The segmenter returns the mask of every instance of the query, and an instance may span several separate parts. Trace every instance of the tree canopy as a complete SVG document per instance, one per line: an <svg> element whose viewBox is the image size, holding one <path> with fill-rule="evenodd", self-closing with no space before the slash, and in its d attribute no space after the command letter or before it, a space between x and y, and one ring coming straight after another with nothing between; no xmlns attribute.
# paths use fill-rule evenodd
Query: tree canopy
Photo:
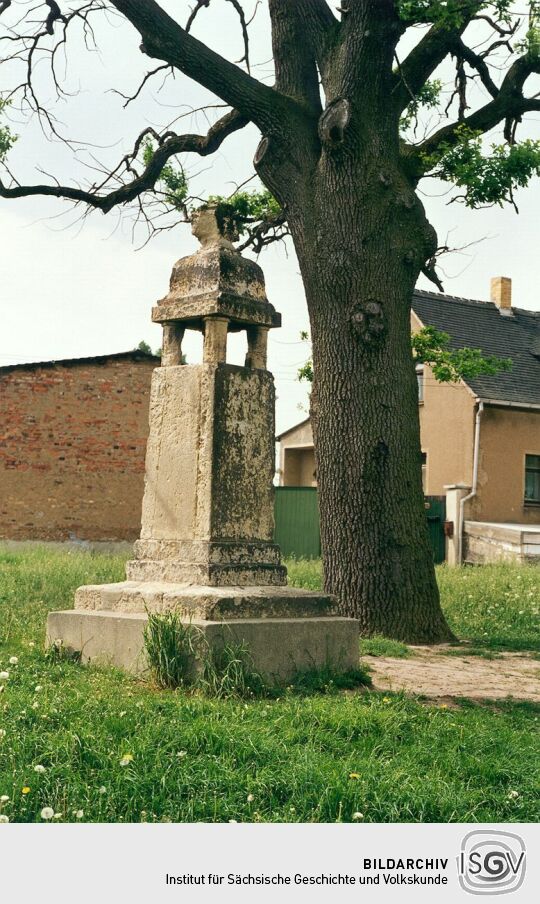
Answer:
<svg viewBox="0 0 540 904"><path fill-rule="evenodd" d="M275 73L273 88L253 77L250 61L250 25L257 11L248 16L240 0L229 0L237 14L245 53L236 65L214 51L191 34L202 14L220 0L195 0L182 25L154 0L65 0L49 0L36 6L26 0L4 0L0 4L0 61L7 69L7 86L0 98L0 162L5 170L0 182L0 197L15 198L39 195L58 197L105 212L119 206L148 204L150 195L187 220L193 208L206 200L225 201L245 245L253 244L257 250L285 234L287 213L268 190L240 190L227 197L191 198L183 162L189 153L205 157L215 153L228 136L254 122L266 137L307 116L321 117L318 132L328 129L339 144L348 101L334 97L337 86L344 95L343 72L334 72L334 59L340 54L352 62L355 34L374 0L344 0L335 14L326 0L269 0ZM510 0L376 0L395 35L389 96L400 111L401 160L415 184L425 177L437 177L459 189L455 197L472 207L515 201L515 190L540 173L540 141L518 139L518 127L526 113L540 110L540 92L533 76L540 74L540 0L517 4ZM58 123L56 109L64 94L59 59L78 29L90 51L96 38L92 24L97 16L126 18L141 35L140 52L155 62L131 96L121 96L126 107L152 79L178 70L198 82L233 108L214 121L206 134L180 134L170 127L159 131L148 125L135 137L132 149L111 169L104 168L102 179L86 184L64 184L60 175L36 184L23 184L8 167L8 154L18 136L8 117L38 117L48 137L69 142ZM35 70L48 64L57 99L42 98ZM449 59L456 70L451 86L435 75ZM482 137L500 124L504 128L504 140L487 142ZM349 75L361 98L360 60ZM425 274L433 278L434 268L428 261ZM323 116L324 96L333 98Z"/></svg>

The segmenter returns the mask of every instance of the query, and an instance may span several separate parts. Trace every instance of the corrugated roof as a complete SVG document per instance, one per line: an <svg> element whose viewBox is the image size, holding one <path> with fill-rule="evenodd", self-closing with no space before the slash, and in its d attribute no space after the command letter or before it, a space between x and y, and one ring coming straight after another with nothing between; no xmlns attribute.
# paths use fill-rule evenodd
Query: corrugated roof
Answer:
<svg viewBox="0 0 540 904"><path fill-rule="evenodd" d="M511 314L502 314L494 303L417 290L414 294L412 308L425 327L429 325L449 334L451 347L456 348L468 347L479 348L486 354L512 359L512 368L492 376L483 376L466 381L477 397L485 401L497 401L527 405L540 405L540 312L514 308Z"/></svg>
<svg viewBox="0 0 540 904"><path fill-rule="evenodd" d="M126 359L141 360L146 360L157 363L161 360L154 355L137 349L130 351L78 358L73 358L35 362L29 362L0 366L0 373L21 369L31 370L32 369L61 366L67 367L79 365L92 364L104 364L110 360Z"/></svg>

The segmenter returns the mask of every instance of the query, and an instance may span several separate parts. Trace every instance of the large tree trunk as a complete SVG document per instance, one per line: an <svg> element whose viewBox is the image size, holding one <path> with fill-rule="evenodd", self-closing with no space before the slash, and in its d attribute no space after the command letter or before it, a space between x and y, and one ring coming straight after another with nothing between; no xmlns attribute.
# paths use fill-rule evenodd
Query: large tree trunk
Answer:
<svg viewBox="0 0 540 904"><path fill-rule="evenodd" d="M438 245L415 191L415 176L400 148L399 112L392 69L396 44L403 29L393 0L354 0L343 5L341 26L324 24L326 44L320 45L321 22L311 19L315 9L321 17L325 6L308 2L294 6L283 0L271 0L277 86L297 100L297 115L261 141L254 161L259 175L284 206L302 272L310 317L314 372L312 411L319 492L325 589L337 597L342 614L358 617L363 634L380 633L407 641L428 642L446 640L452 636L441 611L422 493L417 389L410 343L410 305L417 276ZM326 106L321 115L316 68L289 48L307 48L300 35L306 27L317 53ZM332 44L339 30L339 49Z"/></svg>
<svg viewBox="0 0 540 904"><path fill-rule="evenodd" d="M423 208L406 181L396 171L390 178L380 166L358 173L358 161L321 162L310 193L289 219L306 287L312 334L314 374L312 411L318 479L325 589L338 597L341 613L359 618L363 634L380 633L407 641L428 642L447 640L452 636L440 608L422 490L417 386L410 344L410 306L414 285L433 233L425 218ZM371 192L358 188L371 185Z"/></svg>

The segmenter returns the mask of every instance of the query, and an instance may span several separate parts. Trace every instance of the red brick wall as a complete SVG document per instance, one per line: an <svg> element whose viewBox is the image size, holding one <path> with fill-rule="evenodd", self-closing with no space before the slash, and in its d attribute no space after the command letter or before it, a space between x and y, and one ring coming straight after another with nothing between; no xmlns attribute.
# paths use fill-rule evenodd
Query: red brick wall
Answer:
<svg viewBox="0 0 540 904"><path fill-rule="evenodd" d="M113 357L87 361L0 369L0 539L79 540L133 540L139 535L144 475L145 448L148 432L148 411L151 373L156 364L150 357Z"/></svg>

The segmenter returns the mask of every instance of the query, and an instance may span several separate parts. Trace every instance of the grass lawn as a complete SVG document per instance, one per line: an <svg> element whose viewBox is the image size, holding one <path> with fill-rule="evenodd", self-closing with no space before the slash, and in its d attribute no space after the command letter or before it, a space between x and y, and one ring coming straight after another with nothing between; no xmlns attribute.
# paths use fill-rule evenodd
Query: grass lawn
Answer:
<svg viewBox="0 0 540 904"><path fill-rule="evenodd" d="M136 680L114 671L49 661L42 651L46 611L71 607L76 585L123 579L123 558L36 550L23 553L0 553L0 670L10 674L0 681L0 812L12 822L41 821L41 809L51 806L60 821L315 821L537 821L540 815L538 797L539 776L538 706L512 703L484 706L466 703L450 709L399 695L355 692L300 695L289 691L279 700L214 700L180 691L160 691L149 681ZM500 566L478 569L438 569L444 607L454 631L482 650L539 650L540 569ZM319 563L289 563L291 580L298 586L319 587Z"/></svg>

